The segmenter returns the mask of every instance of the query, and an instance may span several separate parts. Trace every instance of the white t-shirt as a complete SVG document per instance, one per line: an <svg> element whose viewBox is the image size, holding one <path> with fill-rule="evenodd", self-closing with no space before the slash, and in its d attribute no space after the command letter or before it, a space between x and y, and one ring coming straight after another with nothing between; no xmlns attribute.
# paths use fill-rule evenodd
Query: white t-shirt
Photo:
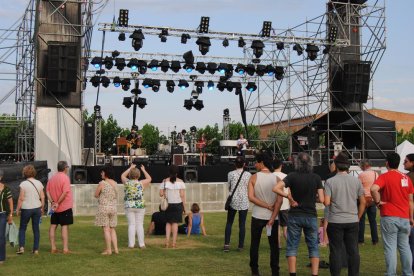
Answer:
<svg viewBox="0 0 414 276"><path fill-rule="evenodd" d="M43 189L43 186L41 182L35 179L30 180L34 185L27 180L23 181L20 185L20 189L23 189L24 193L24 200L22 204L22 209L31 209L40 208L41 206L40 194Z"/></svg>
<svg viewBox="0 0 414 276"><path fill-rule="evenodd" d="M181 203L182 201L180 195L180 190L185 189L185 183L180 181L180 182L171 183L170 181L166 181L165 184L166 191L168 203L173 203L171 204L177 203ZM162 189L164 188L164 183L159 187Z"/></svg>
<svg viewBox="0 0 414 276"><path fill-rule="evenodd" d="M289 200L287 198L283 198L283 201L280 210L288 210L290 207ZM273 172L276 176L282 180L286 177L286 174L281 172ZM289 189L285 187L284 188L284 192L287 193L288 193Z"/></svg>

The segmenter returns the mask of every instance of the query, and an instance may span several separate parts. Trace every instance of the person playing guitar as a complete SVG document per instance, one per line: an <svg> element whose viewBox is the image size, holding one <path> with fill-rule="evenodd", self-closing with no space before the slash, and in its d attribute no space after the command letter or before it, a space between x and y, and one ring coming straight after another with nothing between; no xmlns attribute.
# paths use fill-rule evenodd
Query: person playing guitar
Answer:
<svg viewBox="0 0 414 276"><path fill-rule="evenodd" d="M247 139L244 138L243 134L240 134L239 139L237 141L237 154L241 156L242 156L244 152L247 148L249 144L248 143Z"/></svg>
<svg viewBox="0 0 414 276"><path fill-rule="evenodd" d="M207 139L205 138L205 134L203 133L200 138L196 145L197 149L199 149L200 155L200 166L205 166L206 164L206 158L207 154L206 153Z"/></svg>
<svg viewBox="0 0 414 276"><path fill-rule="evenodd" d="M142 143L142 136L137 133L138 129L139 128L135 125L133 125L131 129L131 133L128 135L126 139L127 139L130 149L130 155L136 155L137 153L137 149L139 149L141 147Z"/></svg>

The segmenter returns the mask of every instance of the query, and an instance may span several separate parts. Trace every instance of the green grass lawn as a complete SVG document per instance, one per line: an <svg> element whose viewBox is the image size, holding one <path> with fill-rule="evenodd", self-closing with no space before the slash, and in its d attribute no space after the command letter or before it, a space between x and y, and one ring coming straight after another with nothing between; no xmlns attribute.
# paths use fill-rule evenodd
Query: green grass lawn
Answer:
<svg viewBox="0 0 414 276"><path fill-rule="evenodd" d="M143 250L127 248L127 224L125 216L119 216L117 229L120 251L120 255L104 256L100 255L104 248L104 242L101 228L93 225L94 217L75 217L75 223L70 229L70 248L73 252L72 256L60 254L50 255L49 250L48 234L49 218L42 218L41 231L40 256L35 256L29 253L32 245L32 235L30 227L27 232L26 253L20 256L15 254L15 249L7 246L7 260L0 268L0 275L127 275L249 275L250 216L247 222L247 231L244 252L233 250L228 253L222 252L224 236L225 213L208 213L204 215L208 237L196 236L188 238L181 235L177 243L177 249L163 249L164 237L145 236L147 248ZM382 244L373 247L369 242L371 237L366 236L366 244L360 247L361 263L361 275L383 275L385 268ZM269 260L269 249L264 230L259 254L261 275L270 275ZM310 275L310 270L305 266L308 262L307 251L304 241L302 240L298 258L298 275ZM285 245L284 241L280 256L281 275L287 275L287 263L285 257ZM237 246L238 228L236 219L233 229L231 246ZM321 260L328 261L328 248L320 248ZM328 269L322 269L319 275L329 275ZM145 229L147 229L150 217L145 216ZM367 225L366 232L369 236L369 226ZM345 270L342 275L347 275Z"/></svg>

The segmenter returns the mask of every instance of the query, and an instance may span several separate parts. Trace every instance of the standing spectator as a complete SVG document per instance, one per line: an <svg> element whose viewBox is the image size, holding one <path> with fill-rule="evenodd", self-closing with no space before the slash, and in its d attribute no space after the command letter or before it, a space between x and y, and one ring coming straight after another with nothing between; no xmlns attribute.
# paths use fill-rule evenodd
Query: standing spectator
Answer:
<svg viewBox="0 0 414 276"><path fill-rule="evenodd" d="M411 181L414 185L414 153L413 153L406 155L406 156L404 160L404 169L408 171L407 175L411 180ZM412 226L411 231L409 238L409 241L410 247L412 254L413 258L412 263L412 270L414 273L414 229Z"/></svg>
<svg viewBox="0 0 414 276"><path fill-rule="evenodd" d="M182 215L185 214L184 203L185 205L185 184L182 180L177 177L178 171L178 167L175 165L171 165L169 169L169 177L163 180L160 189L159 194L161 197L165 196L168 200L168 207L166 211L166 236L165 247L169 248L169 244L171 233L173 238L172 244L172 248L176 248L176 244L178 232L178 224L182 222Z"/></svg>
<svg viewBox="0 0 414 276"><path fill-rule="evenodd" d="M291 276L296 275L296 257L302 231L303 230L308 249L311 266L311 271L312 275L318 275L319 263L318 228L316 206L317 201L324 202L324 195L320 176L312 172L312 161L310 156L303 152L298 154L297 158L294 160L295 172L289 173L284 180L280 180L273 191L280 195L289 199L290 205L287 233L287 245L286 254L288 262L288 268ZM284 192L284 186L290 189L289 193Z"/></svg>
<svg viewBox="0 0 414 276"><path fill-rule="evenodd" d="M22 254L24 253L26 229L30 219L32 220L32 227L34 238L34 242L32 252L34 254L38 254L39 252L40 231L39 226L41 217L43 213L45 194L44 196L43 186L41 182L35 179L36 173L37 173L33 165L28 165L23 168L23 176L27 179L20 184L20 191L16 210L17 216L21 212L19 232L19 248L16 254Z"/></svg>
<svg viewBox="0 0 414 276"><path fill-rule="evenodd" d="M263 228L266 227L270 251L270 263L272 275L279 275L279 259L278 236L278 230L279 226L278 219L278 215L282 202L282 198L276 194L272 192L278 180L277 176L272 173L273 169L271 160L267 153L263 153L256 154L256 161L255 166L257 173L252 176L249 181L248 192L248 198L253 204L252 212L251 229L250 265L252 275L259 275L259 267L258 262L260 241Z"/></svg>
<svg viewBox="0 0 414 276"><path fill-rule="evenodd" d="M95 226L101 226L103 230L106 248L102 253L102 255L111 255L112 251L111 244L113 245L115 254L119 254L117 240L117 236L115 228L117 225L117 196L118 198L117 183L113 179L113 169L110 167L104 167L101 171L101 177L103 181L100 182L95 192L95 197L98 198L98 208L97 213L95 219Z"/></svg>
<svg viewBox="0 0 414 276"><path fill-rule="evenodd" d="M58 225L61 225L61 233L63 245L63 254L69 254L69 225L73 224L73 197L70 185L70 180L68 176L69 168L67 161L58 161L57 168L58 172L49 180L46 189L47 195L50 202L53 213L51 217L51 224L49 230L49 237L51 245L51 253L53 254L58 253L55 240L56 229Z"/></svg>
<svg viewBox="0 0 414 276"><path fill-rule="evenodd" d="M128 222L128 248L133 249L135 245L135 235L137 235L139 248L145 248L144 233L144 228L143 226L144 222L145 208L144 191L151 183L152 179L142 164L140 168L146 178L140 181L139 179L141 175L140 170L136 168L136 164L132 163L128 169L122 173L121 178L122 182L124 185L124 197L125 211Z"/></svg>
<svg viewBox="0 0 414 276"><path fill-rule="evenodd" d="M204 215L200 212L200 208L198 204L197 203L193 203L191 207L191 211L188 216L188 221L186 231L188 238L191 234L195 235L199 235L201 231L204 237L205 236L207 235L206 232L204 224Z"/></svg>
<svg viewBox="0 0 414 276"><path fill-rule="evenodd" d="M165 235L166 225L166 220L165 211L163 211L161 210L161 206L159 206L159 210L158 212L154 212L151 217L151 222L149 226L148 233L150 235Z"/></svg>
<svg viewBox="0 0 414 276"><path fill-rule="evenodd" d="M333 177L327 180L325 186L325 195L324 202L325 206L329 206L329 223L327 229L329 239L330 257L329 255L330 265L330 271L332 276L339 276L342 268L342 252L343 244L345 244L346 253L348 262L348 276L359 276L360 258L358 248L358 229L359 219L362 215L365 209L365 202L364 191L359 180L353 176L348 174L350 163L347 157L344 153L339 153L334 162L337 169L337 174ZM356 201L359 199L359 207Z"/></svg>
<svg viewBox="0 0 414 276"><path fill-rule="evenodd" d="M380 209L380 221L386 265L386 275L396 275L397 261L397 248L400 254L402 275L412 275L412 254L409 245L409 236L413 222L413 186L410 178L397 170L400 162L400 156L396 153L388 153L386 159L386 165L388 172L381 174L371 187L371 192L374 202Z"/></svg>
<svg viewBox="0 0 414 276"><path fill-rule="evenodd" d="M289 201L287 198L283 198L283 199L279 214L279 221L285 241L287 240L287 231L288 213L290 206ZM274 170L273 174L274 173L279 179L283 180L286 176L286 174L282 172L282 163L280 159L276 158L275 158L273 162ZM279 244L279 248L281 248L281 244L280 231L278 235ZM289 192L289 188L284 188L284 192L287 193Z"/></svg>
<svg viewBox="0 0 414 276"><path fill-rule="evenodd" d="M248 185L251 175L248 171L244 171L245 161L244 157L240 156L236 156L235 163L236 169L228 173L228 181L229 195L233 193L232 201L229 209L227 212L227 220L225 229L224 252L229 252L230 248L230 244L232 227L235 217L235 216L238 211L239 229L238 251L242 251L244 247L245 233L245 225L249 206L248 191ZM239 183L236 190L236 185L239 180Z"/></svg>
<svg viewBox="0 0 414 276"><path fill-rule="evenodd" d="M372 199L370 189L374 182L378 177L377 173L371 169L371 166L368 160L363 160L360 165L360 167L363 172L359 174L358 178L361 181L364 192L366 204L366 208L360 220L359 225L359 235L358 242L362 244L364 243L365 225L365 214L367 214L370 226L372 244L375 245L378 243L378 234L376 218L377 209Z"/></svg>
<svg viewBox="0 0 414 276"><path fill-rule="evenodd" d="M13 210L13 201L11 191L3 182L2 184L2 179L4 175L4 171L0 169L0 265L4 263L6 256L6 224L12 224L13 222L12 216Z"/></svg>

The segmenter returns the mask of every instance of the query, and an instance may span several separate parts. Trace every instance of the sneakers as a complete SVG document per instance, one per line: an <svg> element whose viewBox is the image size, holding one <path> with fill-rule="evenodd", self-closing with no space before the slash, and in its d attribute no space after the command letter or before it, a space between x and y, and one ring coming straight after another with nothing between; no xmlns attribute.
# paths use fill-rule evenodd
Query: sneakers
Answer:
<svg viewBox="0 0 414 276"><path fill-rule="evenodd" d="M224 252L228 253L230 250L230 246L228 245L224 245L223 249L223 253Z"/></svg>

